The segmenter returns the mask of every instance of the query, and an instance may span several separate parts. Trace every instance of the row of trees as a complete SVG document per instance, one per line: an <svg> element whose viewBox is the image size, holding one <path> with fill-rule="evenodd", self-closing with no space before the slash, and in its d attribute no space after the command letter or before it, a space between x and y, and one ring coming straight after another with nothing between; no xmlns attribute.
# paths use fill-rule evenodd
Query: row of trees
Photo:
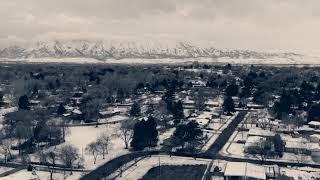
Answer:
<svg viewBox="0 0 320 180"><path fill-rule="evenodd" d="M102 158L105 159L105 155L108 154L109 146L111 142L111 137L104 133L100 135L96 141L92 142L91 143L87 145L86 150L87 151L92 154L92 155L94 158L94 164L96 164L97 157L100 155L102 155Z"/></svg>
<svg viewBox="0 0 320 180"><path fill-rule="evenodd" d="M50 170L50 179L52 180L55 167L60 163L65 167L65 171L67 167L68 168L70 169L70 173L71 175L75 165L77 168L82 166L81 158L79 154L79 150L75 147L72 145L67 144L62 146L59 149L46 151L38 151L37 155L40 161L40 163L46 164L47 165L49 170Z"/></svg>

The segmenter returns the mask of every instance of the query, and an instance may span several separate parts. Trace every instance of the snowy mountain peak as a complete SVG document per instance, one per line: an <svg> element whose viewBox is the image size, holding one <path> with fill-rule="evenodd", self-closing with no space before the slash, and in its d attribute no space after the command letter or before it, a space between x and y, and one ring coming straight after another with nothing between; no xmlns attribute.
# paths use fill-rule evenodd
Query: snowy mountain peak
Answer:
<svg viewBox="0 0 320 180"><path fill-rule="evenodd" d="M31 46L27 47L17 46L13 46L1 49L0 50L0 58L16 59L27 58L63 58L72 57L91 58L99 60L132 58L149 59L160 58L181 59L205 57L206 58L221 58L244 59L254 58L257 59L276 58L274 57L286 58L301 57L302 55L294 53L271 53L243 50L229 50L212 47L203 47L184 42L180 42L172 45L166 45L156 42L136 43L138 42L111 42L79 40L74 40L71 41L38 42Z"/></svg>

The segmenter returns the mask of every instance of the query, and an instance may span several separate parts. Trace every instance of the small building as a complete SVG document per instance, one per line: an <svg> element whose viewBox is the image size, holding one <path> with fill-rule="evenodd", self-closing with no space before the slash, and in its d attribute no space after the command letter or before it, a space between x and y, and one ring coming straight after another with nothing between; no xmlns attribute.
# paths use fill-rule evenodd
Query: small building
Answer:
<svg viewBox="0 0 320 180"><path fill-rule="evenodd" d="M205 82L201 80L192 80L188 82L192 85L192 87L196 88L201 87L206 87L206 82Z"/></svg>
<svg viewBox="0 0 320 180"><path fill-rule="evenodd" d="M249 109L264 109L265 107L266 106L252 103L249 103L245 106Z"/></svg>
<svg viewBox="0 0 320 180"><path fill-rule="evenodd" d="M248 136L252 136L267 137L271 137L275 136L275 133L269 130L257 129L250 129L248 133Z"/></svg>
<svg viewBox="0 0 320 180"><path fill-rule="evenodd" d="M121 112L119 110L111 109L107 109L109 110L101 111L99 113L99 117L102 118L106 118L111 117L117 115L119 115Z"/></svg>
<svg viewBox="0 0 320 180"><path fill-rule="evenodd" d="M286 152L300 154L305 154L310 155L313 149L320 149L320 147L318 143L308 142L306 139L302 138L292 138L291 140L287 140L286 142L285 149Z"/></svg>
<svg viewBox="0 0 320 180"><path fill-rule="evenodd" d="M240 180L244 179L255 180L266 180L266 171L265 167L249 163L243 162L228 162L225 169L224 176L226 180Z"/></svg>
<svg viewBox="0 0 320 180"><path fill-rule="evenodd" d="M83 120L84 118L83 113L78 109L74 109L71 113L71 118L75 120Z"/></svg>
<svg viewBox="0 0 320 180"><path fill-rule="evenodd" d="M205 102L206 106L211 107L209 108L220 107L222 106L222 103L218 101L216 101L209 99L211 100L209 100Z"/></svg>
<svg viewBox="0 0 320 180"><path fill-rule="evenodd" d="M316 129L320 129L320 122L318 121L310 121L308 124L310 127Z"/></svg>

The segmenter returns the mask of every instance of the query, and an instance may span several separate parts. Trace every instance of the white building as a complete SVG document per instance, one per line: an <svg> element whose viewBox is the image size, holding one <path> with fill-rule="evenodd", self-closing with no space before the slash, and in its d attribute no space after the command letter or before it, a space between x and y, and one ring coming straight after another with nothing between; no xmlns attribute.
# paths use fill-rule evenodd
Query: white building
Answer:
<svg viewBox="0 0 320 180"><path fill-rule="evenodd" d="M272 137L276 134L275 133L269 130L257 129L250 129L248 133L248 136L253 136L268 137Z"/></svg>
<svg viewBox="0 0 320 180"><path fill-rule="evenodd" d="M316 121L311 121L307 124L312 128L317 129L320 129L320 122Z"/></svg>

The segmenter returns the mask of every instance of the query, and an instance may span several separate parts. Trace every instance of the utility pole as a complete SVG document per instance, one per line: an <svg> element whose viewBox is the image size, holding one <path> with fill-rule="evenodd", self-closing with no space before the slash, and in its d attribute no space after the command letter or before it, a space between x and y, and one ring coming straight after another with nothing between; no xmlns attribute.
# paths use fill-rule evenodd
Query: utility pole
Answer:
<svg viewBox="0 0 320 180"><path fill-rule="evenodd" d="M158 179L160 180L161 178L160 179L161 175L161 168L160 155L158 155L158 162L159 170L159 174Z"/></svg>

